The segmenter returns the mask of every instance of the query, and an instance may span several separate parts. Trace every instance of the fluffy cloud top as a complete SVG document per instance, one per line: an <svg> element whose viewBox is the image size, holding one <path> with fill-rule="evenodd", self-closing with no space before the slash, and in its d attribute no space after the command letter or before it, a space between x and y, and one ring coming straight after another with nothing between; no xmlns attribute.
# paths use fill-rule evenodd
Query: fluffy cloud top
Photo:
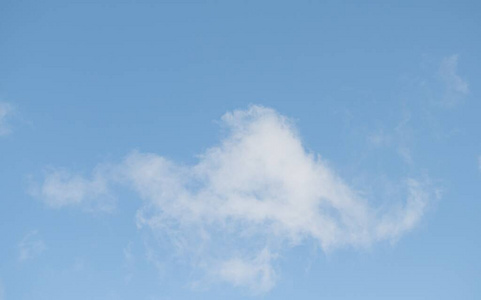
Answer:
<svg viewBox="0 0 481 300"><path fill-rule="evenodd" d="M190 166L176 163L156 154L133 152L117 165L97 167L90 179L54 171L47 175L38 192L38 196L48 205L54 207L111 201L111 190L114 185L128 186L137 192L143 203L137 214L138 226L148 226L154 233L169 236L173 246L178 252L192 259L194 265L202 269L212 278L228 282L236 286L244 286L258 292L266 292L274 286L276 277L273 261L282 250L308 241L314 241L326 252L341 247L366 247L377 241L397 239L416 225L422 216L430 195L419 181L406 179L406 198L404 203L398 203L388 210L374 207L343 181L319 156L305 150L297 132L289 120L271 109L254 105L247 110L240 110L225 114L221 120L229 130L229 134L218 146L211 148L201 155L197 164Z"/></svg>

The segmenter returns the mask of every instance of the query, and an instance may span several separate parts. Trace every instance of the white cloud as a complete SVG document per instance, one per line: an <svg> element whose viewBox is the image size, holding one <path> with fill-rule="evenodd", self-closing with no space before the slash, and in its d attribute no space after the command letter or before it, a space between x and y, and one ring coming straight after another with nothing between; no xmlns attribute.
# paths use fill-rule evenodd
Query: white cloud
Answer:
<svg viewBox="0 0 481 300"><path fill-rule="evenodd" d="M422 183L413 179L406 179L406 199L404 203L395 203L391 209L382 209L374 207L335 173L322 158L305 150L298 134L289 119L268 108L253 106L246 111L240 110L225 114L221 121L229 130L229 134L219 145L208 150L200 156L198 164L190 166L175 163L159 155L135 152L127 156L124 161L115 166L96 168L91 180L76 175L60 176L56 171L49 174L41 186L39 196L49 205L56 207L71 205L79 205L84 202L109 200L108 185L119 184L132 187L144 202L137 214L138 227L147 226L156 234L168 236L177 253L223 281L257 291L266 292L274 286L276 277L273 265L278 254L284 249L313 240L326 252L341 247L367 247L380 240L395 240L418 224L431 195Z"/></svg>
<svg viewBox="0 0 481 300"><path fill-rule="evenodd" d="M10 114L13 110L13 108L11 104L3 102L0 102L0 136L4 136L9 134L10 132L11 134L11 129L7 123L7 119Z"/></svg>
<svg viewBox="0 0 481 300"><path fill-rule="evenodd" d="M48 205L53 208L61 208L67 206L80 206L87 210L112 211L114 204L114 200L109 191L107 184L108 179L101 170L95 171L91 179L86 179L81 176L70 173L64 170L55 169L49 170L44 182L40 187L36 186L32 187L31 192L34 196L41 198Z"/></svg>
<svg viewBox="0 0 481 300"><path fill-rule="evenodd" d="M271 264L272 255L266 248L254 258L250 260L246 260L245 258L234 258L221 262L217 269L214 269L215 275L219 277L220 280L225 281L235 286L249 287L252 292L261 293L269 291L275 284L275 280L276 274Z"/></svg>
<svg viewBox="0 0 481 300"><path fill-rule="evenodd" d="M439 70L439 74L441 79L445 85L445 93L443 101L442 101L444 105L451 106L457 103L462 97L466 96L469 92L469 87L467 82L457 74L458 55L451 55L453 56L445 57L442 61Z"/></svg>
<svg viewBox="0 0 481 300"><path fill-rule="evenodd" d="M46 250L46 246L44 242L39 238L37 229L28 233L21 241L18 246L19 250L19 261L23 262L24 261L32 259L36 257Z"/></svg>

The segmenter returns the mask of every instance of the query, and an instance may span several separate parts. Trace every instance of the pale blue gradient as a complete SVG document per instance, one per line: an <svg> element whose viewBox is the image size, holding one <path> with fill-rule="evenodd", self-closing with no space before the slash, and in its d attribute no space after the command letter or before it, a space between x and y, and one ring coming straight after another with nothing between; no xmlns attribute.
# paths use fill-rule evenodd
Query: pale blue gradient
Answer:
<svg viewBox="0 0 481 300"><path fill-rule="evenodd" d="M0 136L0 300L3 286L3 299L241 299L247 297L268 299L481 299L481 170L477 161L481 151L481 103L478 99L481 75L481 1L371 1L367 3L330 1L206 1L200 2L126 1L21 1L5 0L0 3L0 101L11 104L15 112L7 120L11 133ZM117 190L117 207L112 213L88 212L76 208L52 209L31 194L32 185L41 181L48 167L63 168L87 176L98 163L116 163L133 150L157 153L185 165L197 162L197 155L219 142L224 133L217 120L232 109L246 109L251 103L270 107L293 119L307 149L319 154L356 190L372 185L372 203L384 203L387 186L408 177L428 179L441 197L432 200L419 225L395 243L380 242L367 249L343 249L326 254L309 242L284 252L275 264L279 278L271 292L253 296L249 290L217 282L206 288L191 288L192 282L201 276L193 267L175 260L147 230L137 230L134 216L141 202L131 190ZM457 55L456 74L470 86L467 93L450 93L440 71L443 61ZM20 259L20 242L30 233L46 247L33 253L29 259ZM159 269L147 254L152 247L162 264ZM134 259L126 259L126 250Z"/></svg>

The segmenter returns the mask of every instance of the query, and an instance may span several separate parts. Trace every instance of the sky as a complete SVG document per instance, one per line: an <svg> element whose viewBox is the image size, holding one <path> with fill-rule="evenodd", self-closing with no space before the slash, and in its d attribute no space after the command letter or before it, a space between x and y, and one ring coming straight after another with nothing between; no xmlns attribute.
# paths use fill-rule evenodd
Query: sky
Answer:
<svg viewBox="0 0 481 300"><path fill-rule="evenodd" d="M0 3L0 300L27 299L462 299L481 299L480 219L481 201L481 103L478 99L481 75L481 5L479 1L195 1L59 1L5 0Z"/></svg>

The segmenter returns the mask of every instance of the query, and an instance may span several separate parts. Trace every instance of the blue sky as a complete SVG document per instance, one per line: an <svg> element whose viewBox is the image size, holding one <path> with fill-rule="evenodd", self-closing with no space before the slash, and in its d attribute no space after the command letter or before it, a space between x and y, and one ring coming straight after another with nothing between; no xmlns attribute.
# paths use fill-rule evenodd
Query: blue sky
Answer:
<svg viewBox="0 0 481 300"><path fill-rule="evenodd" d="M481 265L480 259L481 161L480 118L481 4L476 1L372 1L365 3L330 1L229 1L175 2L153 1L2 1L0 7L0 299L147 299L480 299Z"/></svg>

